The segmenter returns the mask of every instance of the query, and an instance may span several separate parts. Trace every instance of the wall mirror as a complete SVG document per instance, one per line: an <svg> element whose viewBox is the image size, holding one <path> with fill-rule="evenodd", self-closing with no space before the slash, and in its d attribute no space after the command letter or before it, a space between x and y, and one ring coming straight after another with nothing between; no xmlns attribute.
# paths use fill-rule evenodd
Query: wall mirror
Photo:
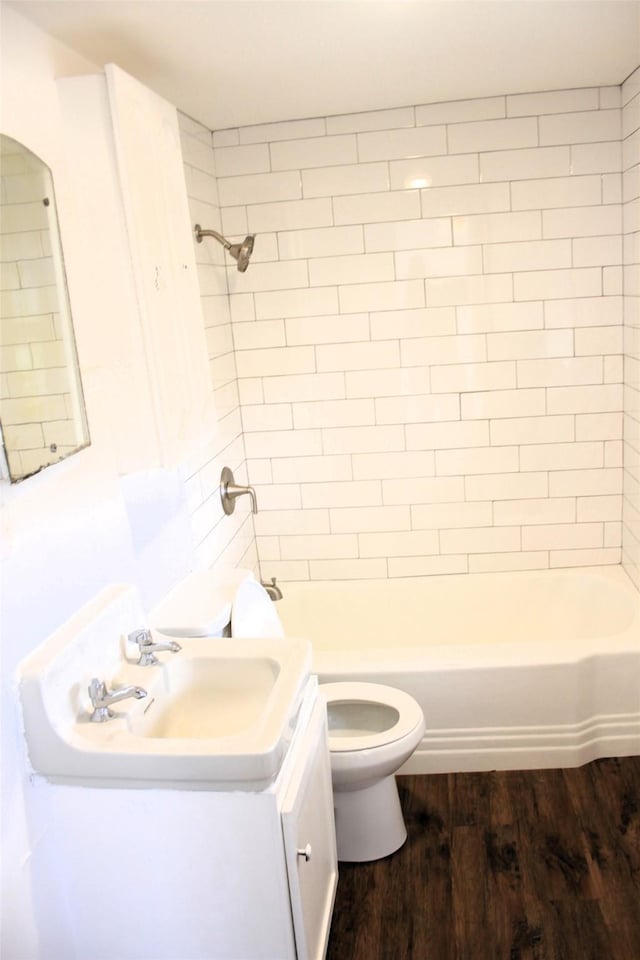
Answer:
<svg viewBox="0 0 640 960"><path fill-rule="evenodd" d="M0 273L1 277L0 340L0 422L4 447L5 473L12 482L21 481L90 444L62 253L51 170L43 161L17 141L0 134Z"/></svg>

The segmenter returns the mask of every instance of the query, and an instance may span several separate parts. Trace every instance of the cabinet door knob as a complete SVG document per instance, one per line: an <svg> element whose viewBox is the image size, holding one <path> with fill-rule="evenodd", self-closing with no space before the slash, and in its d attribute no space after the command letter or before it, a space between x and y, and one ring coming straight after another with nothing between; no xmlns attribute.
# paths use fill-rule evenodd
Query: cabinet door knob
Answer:
<svg viewBox="0 0 640 960"><path fill-rule="evenodd" d="M300 857L304 858L305 862L310 861L312 856L312 849L311 844L308 843L303 849L298 849L296 854Z"/></svg>

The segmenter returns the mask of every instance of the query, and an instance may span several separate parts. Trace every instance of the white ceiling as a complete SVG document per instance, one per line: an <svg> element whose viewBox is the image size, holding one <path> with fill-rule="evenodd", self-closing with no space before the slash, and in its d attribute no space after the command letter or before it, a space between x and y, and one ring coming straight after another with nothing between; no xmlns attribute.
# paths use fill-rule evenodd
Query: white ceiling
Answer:
<svg viewBox="0 0 640 960"><path fill-rule="evenodd" d="M627 0L354 0L7 0L7 4L98 65L113 61L211 129L491 95L621 83L640 62L640 3Z"/></svg>

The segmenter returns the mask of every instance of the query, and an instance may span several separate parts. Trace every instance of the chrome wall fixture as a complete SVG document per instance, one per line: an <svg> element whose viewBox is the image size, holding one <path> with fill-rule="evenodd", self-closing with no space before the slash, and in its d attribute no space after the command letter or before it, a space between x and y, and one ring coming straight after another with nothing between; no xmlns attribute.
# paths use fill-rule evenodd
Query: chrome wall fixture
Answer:
<svg viewBox="0 0 640 960"><path fill-rule="evenodd" d="M229 241L217 231L204 229L198 224L196 224L194 230L197 242L201 243L204 237L212 237L218 241L237 262L237 268L239 272L245 272L247 268L254 247L255 239L255 235L247 235L242 242L233 244Z"/></svg>
<svg viewBox="0 0 640 960"><path fill-rule="evenodd" d="M220 485L220 492L221 500L224 512L228 515L233 514L235 507L235 502L238 497L245 494L250 496L252 505L252 511L255 515L258 511L256 494L254 488L250 486L236 485L232 471L228 467L224 467L221 474Z"/></svg>
<svg viewBox="0 0 640 960"><path fill-rule="evenodd" d="M258 513L257 498L254 487L236 484L232 471L226 465L221 472L219 492L223 509L226 515L232 514L235 509L236 500L239 496L248 495L251 500L253 514ZM280 600L283 596L281 589L277 586L275 577L271 578L270 582L263 580L260 572L260 582L272 601ZM258 568L260 571L260 562L258 557ZM136 639L134 633L132 636Z"/></svg>

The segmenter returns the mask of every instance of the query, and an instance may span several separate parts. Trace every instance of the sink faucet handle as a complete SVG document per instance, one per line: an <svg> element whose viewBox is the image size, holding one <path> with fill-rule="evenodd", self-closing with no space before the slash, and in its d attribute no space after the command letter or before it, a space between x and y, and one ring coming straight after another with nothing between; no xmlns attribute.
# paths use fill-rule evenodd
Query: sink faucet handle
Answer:
<svg viewBox="0 0 640 960"><path fill-rule="evenodd" d="M103 722L115 716L109 707L109 696L107 690L106 683L96 678L92 678L89 685L88 690L93 710L90 719L93 722Z"/></svg>
<svg viewBox="0 0 640 960"><path fill-rule="evenodd" d="M95 708L102 706L103 703L106 696L106 685L103 681L99 681L98 678L93 678L90 683L88 690L92 705Z"/></svg>
<svg viewBox="0 0 640 960"><path fill-rule="evenodd" d="M130 643L136 643L141 648L152 644L153 640L151 630L147 628L140 628L129 633L127 638Z"/></svg>

